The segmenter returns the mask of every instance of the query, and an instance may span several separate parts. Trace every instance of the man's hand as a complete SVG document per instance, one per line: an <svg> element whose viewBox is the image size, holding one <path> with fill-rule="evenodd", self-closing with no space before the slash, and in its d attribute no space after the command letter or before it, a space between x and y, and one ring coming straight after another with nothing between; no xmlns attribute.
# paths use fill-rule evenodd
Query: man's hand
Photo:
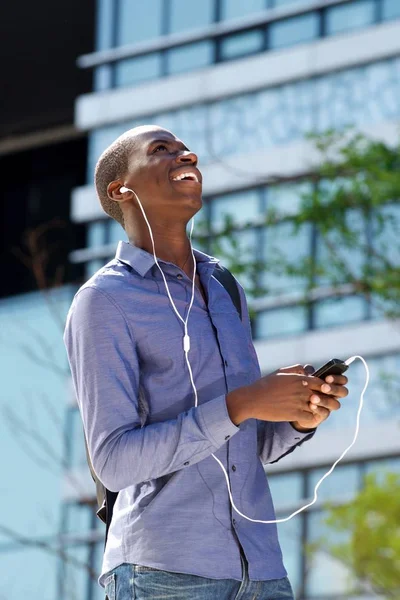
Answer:
<svg viewBox="0 0 400 600"><path fill-rule="evenodd" d="M291 422L292 426L298 431L305 432L310 431L315 428L328 418L332 410L338 410L341 405L337 398L343 398L348 395L348 391L345 386L348 381L347 377L340 375L330 375L325 378L325 383L321 388L322 393L312 393L310 396L309 406L313 414L313 423L307 417L306 421L301 419ZM309 374L316 370L310 365L296 365L277 370L277 373L286 373Z"/></svg>

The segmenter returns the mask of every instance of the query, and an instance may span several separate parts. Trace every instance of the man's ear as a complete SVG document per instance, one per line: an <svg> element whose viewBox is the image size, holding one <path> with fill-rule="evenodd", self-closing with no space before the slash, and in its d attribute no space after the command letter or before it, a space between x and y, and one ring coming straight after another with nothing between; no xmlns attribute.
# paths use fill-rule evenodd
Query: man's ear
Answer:
<svg viewBox="0 0 400 600"><path fill-rule="evenodd" d="M123 183L119 180L115 180L115 181L110 182L107 187L107 194L109 198L110 199L117 202L122 202L126 199L126 195L120 192L120 188L123 187Z"/></svg>

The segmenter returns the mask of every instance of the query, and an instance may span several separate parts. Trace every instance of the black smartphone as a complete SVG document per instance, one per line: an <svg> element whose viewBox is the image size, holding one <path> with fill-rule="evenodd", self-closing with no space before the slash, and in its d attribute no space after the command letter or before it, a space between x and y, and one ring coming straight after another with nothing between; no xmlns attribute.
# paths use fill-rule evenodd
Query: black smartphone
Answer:
<svg viewBox="0 0 400 600"><path fill-rule="evenodd" d="M343 361L339 359L332 359L315 371L312 375L319 378L324 379L329 375L340 375L344 373L348 369L348 365Z"/></svg>

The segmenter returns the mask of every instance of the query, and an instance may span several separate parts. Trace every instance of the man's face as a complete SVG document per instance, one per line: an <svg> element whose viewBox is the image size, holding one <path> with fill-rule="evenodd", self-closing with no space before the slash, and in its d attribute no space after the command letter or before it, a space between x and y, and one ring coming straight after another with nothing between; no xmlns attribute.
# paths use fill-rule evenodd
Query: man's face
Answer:
<svg viewBox="0 0 400 600"><path fill-rule="evenodd" d="M202 176L197 167L198 158L175 136L167 130L153 127L142 130L136 134L128 172L124 180L124 185L134 190L141 200L143 199L149 210L156 209L158 213L165 210L165 216L174 212L176 206L180 211L186 207L191 214L200 210L202 203L201 197L202 189Z"/></svg>

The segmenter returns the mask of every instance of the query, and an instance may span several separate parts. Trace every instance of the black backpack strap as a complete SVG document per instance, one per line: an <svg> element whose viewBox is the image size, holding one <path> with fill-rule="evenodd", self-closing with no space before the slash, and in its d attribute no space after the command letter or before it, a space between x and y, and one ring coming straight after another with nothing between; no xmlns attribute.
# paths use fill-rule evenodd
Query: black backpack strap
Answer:
<svg viewBox="0 0 400 600"><path fill-rule="evenodd" d="M98 509L96 513L99 519L100 519L106 524L105 541L105 547L106 545L108 533L112 517L114 505L119 492L113 492L107 489L96 476L89 453L86 436L84 432L84 437L87 460L91 475L96 485L96 490Z"/></svg>
<svg viewBox="0 0 400 600"><path fill-rule="evenodd" d="M236 309L237 309L240 318L242 321L242 313L240 295L236 280L232 274L227 268L217 265L214 270L213 275L224 287L229 294Z"/></svg>

